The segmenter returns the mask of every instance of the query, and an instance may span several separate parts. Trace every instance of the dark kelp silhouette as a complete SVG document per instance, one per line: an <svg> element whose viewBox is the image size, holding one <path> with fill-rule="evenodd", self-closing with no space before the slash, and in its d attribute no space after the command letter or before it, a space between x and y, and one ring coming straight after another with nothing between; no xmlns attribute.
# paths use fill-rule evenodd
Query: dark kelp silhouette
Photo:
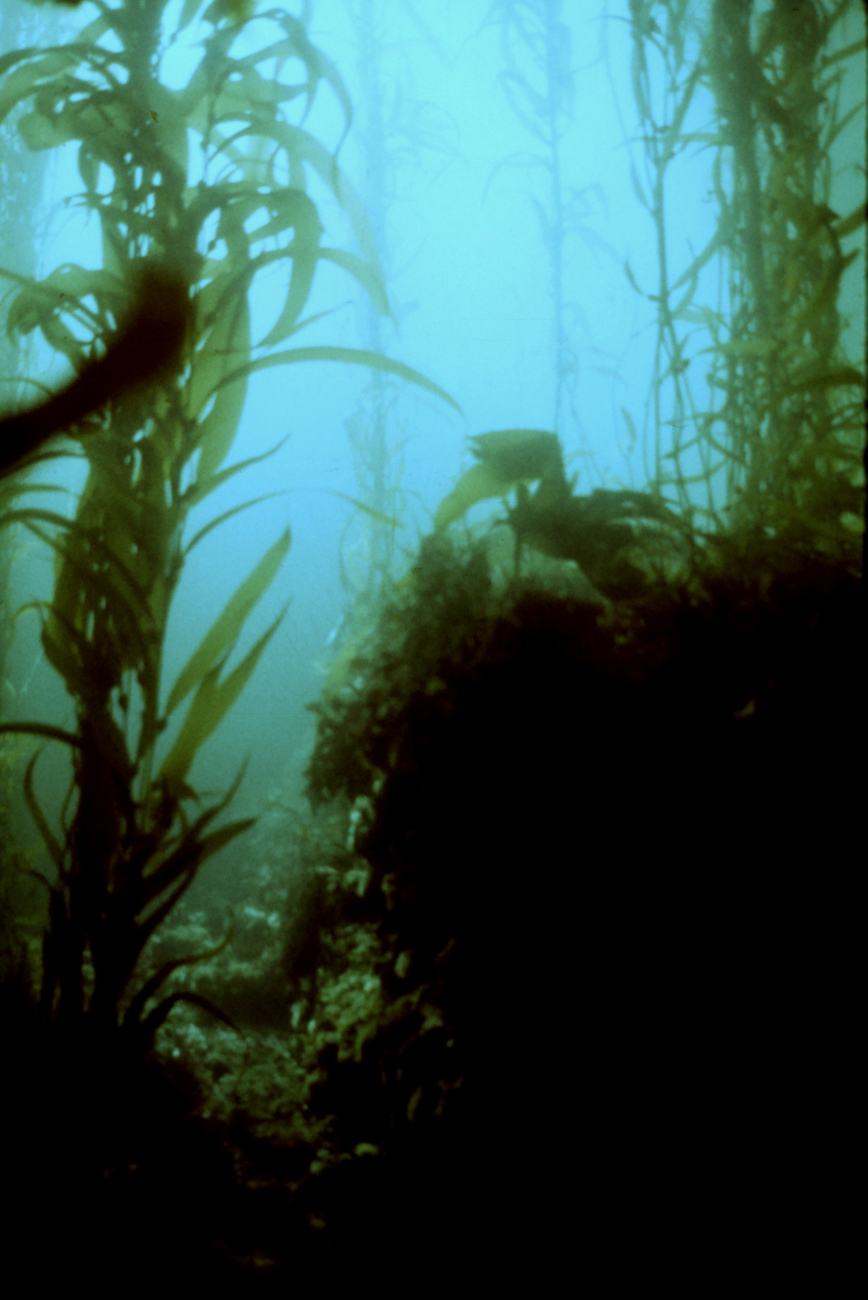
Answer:
<svg viewBox="0 0 868 1300"><path fill-rule="evenodd" d="M29 605L41 616L43 652L76 703L76 732L22 720L2 724L2 731L56 740L70 749L77 804L68 805L60 841L34 797L32 762L25 777L25 797L55 868L49 933L41 972L41 1009L51 1023L100 1020L104 1026L158 1024L126 986L146 941L191 882L200 864L251 824L247 818L212 829L227 801L202 808L188 778L197 753L237 701L284 616L280 613L235 667L226 668L249 614L275 578L291 546L287 527L227 601L173 684L163 682L163 642L171 604L187 555L222 522L256 503L237 503L185 540L188 513L262 456L227 464L245 407L248 379L259 369L310 360L346 362L391 373L444 396L438 387L410 368L370 350L323 346L271 351L299 332L319 262L336 263L372 297L378 312L390 312L373 232L363 205L331 153L310 131L287 121L283 105L297 101L300 87L274 72L272 44L239 58L231 50L244 5L214 4L203 13L207 56L183 89L170 90L158 80L161 5L131 0L102 14L69 45L14 50L0 57L0 121L20 106L23 139L34 150L77 141L83 203L100 221L105 258L100 270L65 263L38 281L5 270L18 289L9 307L9 328L23 334L39 326L49 344L65 351L79 375L62 393L0 424L0 469L22 468L60 452L41 449L61 429L76 438L89 470L73 519L35 505L16 506L18 483L7 484L0 524L23 525L54 551L54 597ZM281 68L297 59L309 72L301 89L310 104L324 84L334 91L347 129L353 113L337 69L310 43L303 21L276 10ZM325 181L350 219L362 255L322 245L323 225L305 184L307 164ZM284 273L286 297L277 321L263 340L253 340L248 295L256 273L267 267ZM241 116L252 139L274 146L291 167L291 187L254 152L227 180L219 169L238 154L221 125ZM189 187L189 129L203 134L219 179ZM163 732L185 710L165 757L158 754ZM205 245L214 221L224 237L225 254ZM185 5L175 37L194 21L197 7ZM267 225L247 229L257 211L267 214Z"/></svg>
<svg viewBox="0 0 868 1300"><path fill-rule="evenodd" d="M68 431L87 432L79 423L97 412L111 400L122 397L162 378L175 364L187 334L190 316L189 288L180 275L157 264L144 262L131 310L103 356L91 362L60 392L26 411L7 416L0 421L0 477L5 476L29 460L52 435Z"/></svg>
<svg viewBox="0 0 868 1300"><path fill-rule="evenodd" d="M269 1077L276 1104L263 1140L238 1103L230 1139L236 1166L250 1169L247 1198L177 1123L159 1130L136 1094L115 1086L113 1105L152 1126L127 1147L112 1140L89 1200L71 1174L52 1219L54 1254L64 1262L70 1205L84 1204L108 1276L153 1267L155 1275L224 1282L232 1266L293 1276L312 1258L321 1284L330 1259L382 1260L414 1277L423 1261L465 1267L464 1224L494 1267L527 1249L540 1269L576 1240L577 1199L562 1194L564 1169L575 1168L582 1239L618 1259L626 1227L644 1260L656 1246L677 1261L687 1237L709 1241L711 1219L729 1228L733 1185L761 1221L770 1178L745 1178L758 1167L788 1177L806 1147L792 1140L815 1105L798 1080L814 1077L804 1062L835 1060L837 990L849 976L834 958L839 922L821 915L823 876L839 897L852 857L850 819L862 793L849 758L858 735L855 543L838 516L862 493L811 461L800 468L810 492L784 493L787 401L808 419L808 451L852 432L854 372L821 355L812 375L769 373L749 285L733 339L721 326L718 374L728 396L728 424L700 420L698 433L744 483L740 530L721 533L690 584L615 594L611 564L635 533L667 529L651 494L608 491L577 497L558 469L552 433L507 430L475 439L478 462L424 541L408 580L321 700L308 786L337 847L309 846L310 876L287 949L288 976L303 987L292 1050L317 1067L305 1120ZM583 566L613 601L610 610L519 575L504 591L490 580L485 550L445 531L470 504L517 492L508 521L520 543ZM195 688L194 718L156 779L152 832L167 826L197 745L228 707L231 678L219 680L246 602L239 598L202 642L168 698L176 706ZM72 537L93 552L91 608L99 636L62 637L75 612L64 594L48 639L53 654L89 652L78 675L91 703L110 667L103 595L117 621L126 616L104 578L103 553L83 517ZM123 808L112 759L81 729L83 817L71 830L88 864ZM200 308L228 314L192 363L205 369L188 427L202 428L210 395L230 394L249 348L231 326L232 293L206 290ZM67 1099L69 1074L44 1072L44 1106L33 1105L44 1147L11 1170L18 1201L25 1173L64 1169L55 1136L91 1132ZM831 325L836 261L827 241L803 240L805 275L780 279L799 291L795 317L831 297L817 322ZM661 288L661 360L652 395L671 385L679 402L687 380L666 294L692 289L699 267ZM687 511L690 466L678 441L666 481L665 414L658 409L656 486ZM235 238L226 281L246 250L242 183L217 195ZM182 844L179 818L171 855L153 862L173 890L205 842ZM643 44L659 34L645 5L632 5L637 99L644 100ZM137 1036L164 1013L156 982L144 985L127 1011ZM647 132L660 175L683 134L680 108L666 129ZM223 410L206 431L220 436L199 493L220 478L230 439ZM243 86L256 89L249 66L224 78L226 120L237 121ZM655 5L656 18L671 24L652 49L679 56L679 7ZM78 1094L94 1113L112 1096L92 1065ZM188 1274L164 1265L171 1232L190 1238ZM726 90L741 68L731 37L720 44ZM37 1200L30 1260L40 1260L47 1216ZM65 982L73 996L85 964L72 944ZM788 7L776 4L786 42L799 32ZM120 429L81 440L113 451ZM104 494L105 518L116 527L121 497ZM829 436L819 394L835 395ZM765 234L736 227L729 245ZM295 256L316 253L296 229ZM764 443L757 413L775 416ZM101 976L106 950L90 945ZM743 6L714 5L719 19ZM660 1195L667 1179L684 1194Z"/></svg>
<svg viewBox="0 0 868 1300"><path fill-rule="evenodd" d="M521 550L526 545L554 559L575 561L601 594L613 600L639 595L648 588L648 576L634 563L629 554L643 529L667 530L673 540L685 532L677 516L657 495L647 492L596 489L589 495L574 494L574 483L566 478L561 442L555 433L529 429L510 429L484 433L469 440L477 463L464 473L435 513L435 531L441 532L479 501L516 492L516 502L508 508L506 519L516 538L516 572L520 568ZM538 484L532 494L526 485L531 482Z"/></svg>
<svg viewBox="0 0 868 1300"><path fill-rule="evenodd" d="M191 990L163 991L165 980L222 945L181 943L186 956L143 950L210 858L251 826L252 818L223 819L241 778L217 799L201 799L189 777L198 752L234 707L282 620L285 607L234 665L231 661L248 618L280 570L292 544L288 526L229 597L173 681L165 682L165 629L186 558L218 525L256 502L235 503L187 537L189 512L263 456L232 461L250 376L259 369L310 360L348 363L381 370L446 397L430 380L375 350L328 346L276 348L300 331L318 264L328 260L357 282L384 315L390 311L371 222L333 152L309 130L289 120L284 106L330 86L348 129L353 110L338 71L310 42L304 21L276 9L278 69L273 41L238 58L231 49L243 3L213 4L203 13L205 57L181 90L158 81L162 5L148 0L109 7L66 46L16 49L0 57L0 121L20 106L19 133L33 150L76 142L83 203L101 224L105 264L94 270L67 262L38 281L6 269L17 290L9 304L9 333L40 329L49 345L65 352L78 376L62 392L0 422L0 473L72 454L88 472L72 517L17 497L55 490L54 485L8 478L0 487L0 525L24 527L52 551L55 566L52 599L26 604L41 619L44 660L62 679L75 709L75 729L22 719L0 724L0 732L64 745L73 771L68 795L60 809L44 810L35 778L38 750L25 766L23 795L47 854L32 915L44 938L23 944L20 968L0 960L0 991L10 1069L3 1074L0 1112L24 1117L11 1160L27 1225L53 1215L62 1236L57 1258L108 1261L151 1241L163 1261L173 1244L157 1218L166 1214L184 1236L204 1168L196 1154L179 1157L188 1129L168 1115L145 1077L145 1059L155 1032L179 1002L216 1006ZM313 168L349 216L360 252L327 246L305 168ZM285 299L277 321L263 340L252 338L249 296L252 280L265 267L283 276ZM244 120L248 137L285 159L293 180L255 149L242 157L223 124ZM199 132L214 172L194 187L189 184L189 131ZM177 1171L154 1198L146 1168ZM106 1210L101 1189L125 1209L120 1227ZM195 20L196 5L184 5L175 35ZM76 442L46 449L46 441L63 431ZM172 1187L183 1193L174 1209L164 1209ZM268 221L250 230L250 218L261 210Z"/></svg>

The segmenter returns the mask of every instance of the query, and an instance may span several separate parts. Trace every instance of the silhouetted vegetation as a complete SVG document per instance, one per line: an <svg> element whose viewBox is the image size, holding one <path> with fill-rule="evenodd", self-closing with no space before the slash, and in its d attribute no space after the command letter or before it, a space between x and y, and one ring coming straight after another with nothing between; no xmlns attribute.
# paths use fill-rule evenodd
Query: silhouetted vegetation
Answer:
<svg viewBox="0 0 868 1300"><path fill-rule="evenodd" d="M102 234L103 266L95 271L67 263L38 280L4 269L17 288L7 316L10 334L40 330L48 343L66 355L77 375L64 390L0 423L3 471L32 469L57 456L85 457L89 474L72 519L52 510L14 504L26 482L19 477L4 484L2 524L21 524L55 551L55 588L51 602L33 605L42 619L42 648L75 704L76 730L22 720L2 724L2 731L62 742L72 753L73 784L57 820L40 807L32 780L38 752L27 763L22 790L48 856L49 868L26 876L43 884L48 904L40 962L24 962L4 943L12 1059L6 1115L23 1106L30 1117L52 1107L58 1124L45 1136L27 1129L15 1171L56 1160L58 1182L108 1178L115 1146L126 1169L155 1137L160 1121L146 1113L151 1087L141 1069L154 1033L177 1003L197 1004L224 1022L227 1014L190 987L163 991L168 976L224 949L226 942L142 966L143 951L210 857L253 824L250 818L216 824L235 791L205 806L187 779L196 754L237 700L283 616L279 616L233 669L225 667L248 616L269 585L291 545L287 529L236 591L162 699L162 657L168 614L186 556L222 520L255 503L237 506L183 541L189 511L252 462L226 465L244 405L248 376L259 367L315 358L383 367L439 393L429 380L373 352L328 347L273 352L297 330L319 260L330 258L350 273L388 311L374 244L361 206L330 152L308 132L286 120L281 107L301 94L311 103L321 83L331 85L349 125L350 103L337 72L309 42L299 19L277 12L278 44L240 58L230 52L244 14L235 6L211 5L205 57L183 90L169 91L156 75L164 5L130 0L114 8L98 3L99 16L66 46L16 50L0 58L0 118L30 102L16 125L27 146L38 151L76 140L83 206L96 215ZM363 256L321 245L322 225L305 187L304 163L317 170L352 220ZM285 303L267 338L253 345L248 294L256 271L281 262L288 267ZM300 61L302 84L262 78L259 63ZM201 139L206 176L196 187L188 184L188 131ZM103 1245L102 1196L83 1207ZM167 747L161 741L172 714L187 702L187 712ZM78 449L48 442L58 432L78 442ZM141 1212L145 1174L130 1194ZM246 226L257 211L268 219L251 234ZM188 4L180 17L181 30L196 14ZM8 849L3 876L17 870ZM54 489L27 481L28 492Z"/></svg>
<svg viewBox="0 0 868 1300"><path fill-rule="evenodd" d="M862 49L835 43L845 4L781 5L711 4L705 28L682 0L632 0L633 80L647 160L645 204L659 236L658 335L646 488L575 492L556 432L513 428L476 435L473 466L457 480L403 578L391 584L382 552L314 710L318 730L307 773L308 808L276 806L261 821L219 822L233 791L203 809L187 778L196 753L234 704L277 624L231 673L225 667L245 620L289 549L289 533L275 542L202 640L160 705L161 653L168 609L186 554L220 519L181 547L187 511L249 462L226 466L251 372L328 350L268 351L297 332L319 258L337 262L388 309L370 229L332 154L280 114L283 101L330 82L349 124L350 105L337 72L309 43L303 22L280 13L280 56L302 61L307 82L289 87L230 55L238 6L211 5L205 57L185 89L169 93L153 76L157 6L126 0L69 47L3 56L0 107L36 95L21 129L34 148L76 138L85 197L103 222L105 268L64 267L39 283L20 276L10 326L41 329L76 365L79 394L123 342L128 280L140 265L183 278L184 315L168 356L64 415L62 395L35 417L76 440L90 472L74 519L15 504L16 480L9 480L4 521L23 523L56 553L56 593L43 610L43 649L76 703L76 731L17 721L1 729L62 741L74 755L73 789L59 839L34 796L32 757L22 786L54 871L37 873L5 846L0 887L37 882L49 899L44 935L34 935L35 902L22 898L0 953L11 1065L4 1078L11 1175L26 1218L55 1227L64 1272L78 1261L110 1278L125 1259L152 1281L273 1286L395 1272L404 1286L483 1256L488 1278L527 1266L546 1293L576 1240L600 1255L678 1258L686 1240L707 1251L734 1194L748 1219L796 1167L805 1052L822 1050L830 1011L815 998L834 946L817 874L845 872L862 785L855 754L864 725L862 594L861 360L844 354L838 299L847 239L863 220L828 209L826 159L838 131L837 72ZM697 144L715 151L719 231L684 272L667 266L664 188L672 158ZM555 227L548 230L556 288L565 217L555 168L570 79L556 59L557 6L500 5L507 27L535 12L527 49L545 50L548 96L532 119L549 151ZM205 860L244 831L251 865L230 935L213 912L175 910ZM314 167L351 214L367 260L325 246L301 163ZM251 344L248 293L257 268L287 262L287 301L261 352ZM188 190L184 162L188 126L231 171ZM688 382L694 328L709 346L712 410L699 405ZM699 141L682 127L700 84L714 94L716 133ZM729 288L717 311L694 302L700 272L721 257ZM437 387L383 356L334 348L329 356ZM567 403L563 304L556 300L556 408ZM268 143L269 162L220 128L230 120ZM161 737L174 710L192 697L188 713L162 756ZM520 106L533 91L513 60L507 78ZM651 95L655 59L665 71L664 116ZM498 499L490 520L467 526L468 508ZM114 175L110 203L95 181L102 164ZM91 331L86 345L63 322L66 313ZM160 132L144 133L149 105L159 106ZM262 207L269 221L250 235L244 222Z"/></svg>

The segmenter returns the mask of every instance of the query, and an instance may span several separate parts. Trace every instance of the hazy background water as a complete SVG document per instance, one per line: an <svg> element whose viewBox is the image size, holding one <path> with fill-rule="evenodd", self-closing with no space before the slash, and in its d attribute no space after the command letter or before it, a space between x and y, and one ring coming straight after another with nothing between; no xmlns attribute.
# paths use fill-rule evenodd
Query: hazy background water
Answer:
<svg viewBox="0 0 868 1300"><path fill-rule="evenodd" d="M551 273L539 212L548 208L550 182L541 145L508 103L502 29L488 0L317 0L308 33L345 80L357 115L338 157L375 219L394 320L376 323L352 280L337 268L321 264L306 314L335 310L293 342L377 346L440 384L461 407L462 414L411 385L389 381L388 439L399 467L395 573L409 561L439 502L468 462L467 435L505 427L558 428L580 491L605 485L641 487L647 480L646 404L651 379L656 308L628 282L626 261L640 287L653 294L658 270L654 227L636 192L647 183L631 82L631 44L626 1L566 0L559 6L565 93L571 109L558 154L573 227L564 247L563 287L570 373L557 413ZM251 759L236 808L260 810L270 795L296 789L312 737L312 718L304 706L317 697L351 592L341 584L339 559L358 583L365 574L365 522L337 492L359 497L347 422L370 408L369 373L360 368L311 362L254 375L232 459L251 457L290 435L278 454L236 479L190 518L190 533L232 503L284 487L289 493L227 522L194 552L185 570L170 623L166 685L236 586L288 523L294 536L290 556L236 648L235 663L290 597L293 605L242 698L196 762L191 782L203 791L224 789L245 757ZM81 189L71 146L52 155L46 175L37 266L41 275L65 261L99 265L98 224L63 202ZM716 224L707 152L698 147L673 167L666 209L672 278L705 246ZM60 683L41 658L36 616L19 619L7 671L5 716L71 723L71 712ZM846 214L859 199L865 128L858 114L836 146L835 210ZM23 533L12 604L51 595L51 556ZM305 126L331 150L343 132L342 113L328 85L322 85ZM351 248L350 226L322 186L310 185L326 230L323 242ZM844 309L852 315L851 350L861 354L863 268L859 260L846 277ZM185 84L198 54L196 23L162 69L168 85ZM280 307L280 285L264 280L254 288L254 335L262 338ZM65 757L50 746L40 764L39 786L49 804L63 776ZM698 91L683 130L710 130L709 98ZM76 15L51 18L65 33L94 16L87 4ZM700 292L718 304L720 287L712 264ZM384 152L370 151L374 111L381 115ZM691 371L698 396L707 399L699 348ZM519 44L515 66L533 80L532 60ZM497 503L483 503L469 517L497 513ZM30 353L44 375L49 353ZM13 264L17 249L6 245L2 261Z"/></svg>

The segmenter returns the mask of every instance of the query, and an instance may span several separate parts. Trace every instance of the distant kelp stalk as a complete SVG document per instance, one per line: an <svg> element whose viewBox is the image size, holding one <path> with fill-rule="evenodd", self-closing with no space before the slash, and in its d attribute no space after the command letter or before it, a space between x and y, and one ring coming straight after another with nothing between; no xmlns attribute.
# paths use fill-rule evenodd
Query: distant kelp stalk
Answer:
<svg viewBox="0 0 868 1300"><path fill-rule="evenodd" d="M582 427L576 403L580 372L578 347L569 327L569 317L579 314L578 304L567 297L570 239L575 236L596 255L601 252L618 264L618 257L611 245L591 227L588 220L594 201L602 196L598 185L569 186L564 163L573 152L581 155L581 136L574 112L576 88L579 76L572 46L568 7L559 0L495 0L490 12L490 21L499 23L504 69L499 78L506 98L522 129L531 137L532 145L499 161L496 171L505 166L529 167L544 180L542 200L532 196L548 267L551 299L550 323L553 348L553 430L565 438L571 425L580 434L583 456L590 452Z"/></svg>
<svg viewBox="0 0 868 1300"><path fill-rule="evenodd" d="M657 306L657 342L646 424L649 476L664 493L713 529L727 528L849 561L858 555L864 492L863 456L865 375L862 358L846 354L840 300L843 275L861 251L847 239L864 240L864 194L848 212L832 210L836 142L863 110L859 66L865 56L864 23L856 0L820 0L795 7L777 0L762 8L749 0L715 0L699 23L695 6L682 0L631 0L632 79L645 153L644 177L633 171L634 187L655 225L659 275L654 289L640 288ZM673 193L672 167L686 155L711 155L708 173L717 211L717 230L685 268L676 265L665 213ZM690 126L700 88L711 92L714 118L709 130ZM716 266L718 302L710 306L697 290ZM696 395L696 370L707 383L711 404Z"/></svg>
<svg viewBox="0 0 868 1300"><path fill-rule="evenodd" d="M262 367L314 358L378 367L446 396L422 376L373 352L329 347L268 351L299 331L317 267L326 258L356 278L382 313L388 306L374 239L361 203L326 145L287 118L285 107L301 99L306 117L322 82L329 85L350 125L350 100L335 67L309 42L303 22L282 11L272 12L259 50L233 55L244 6L214 4L203 13L203 55L185 87L172 91L159 80L160 58L197 16L198 4L185 3L175 31L165 33L163 2L128 0L114 8L95 0L100 15L65 46L16 50L0 58L0 122L21 105L18 129L30 149L45 150L76 141L83 191L75 201L100 222L103 257L98 271L66 262L39 281L4 270L17 289L9 311L10 334L36 330L72 363L79 406L55 397L24 418L37 433L21 466L32 469L57 456L87 459L87 479L72 520L50 509L14 506L24 484L8 477L2 488L0 523L24 525L55 552L54 596L25 606L40 613L45 658L59 672L75 704L76 730L17 720L0 729L58 740L72 752L73 786L61 812L59 837L35 796L35 753L27 765L23 793L55 870L39 876L50 896L37 1001L47 1023L150 1038L177 1000L201 1000L183 991L157 1001L164 979L195 956L166 963L135 989L132 980L144 946L193 881L202 863L252 824L249 818L215 826L241 779L217 802L204 806L187 779L196 754L236 702L283 617L281 613L234 669L226 667L249 615L273 581L290 547L289 529L278 537L226 605L166 694L161 685L168 612L188 554L222 521L257 502L236 505L183 542L188 513L260 456L225 465L238 431L250 374ZM139 364L123 350L124 321L141 321L143 297L161 282L176 315L173 344L158 365ZM254 345L248 294L257 272L275 264L286 267L285 300L273 329ZM350 218L361 253L324 246L318 209L307 192L307 169L317 174ZM156 751L168 723L187 700L189 708L163 758ZM190 183L189 138L197 141L205 174ZM76 443L44 448L44 438L61 429ZM290 60L304 68L300 82L279 79ZM27 492L58 490L28 481ZM89 382L94 400L79 400Z"/></svg>

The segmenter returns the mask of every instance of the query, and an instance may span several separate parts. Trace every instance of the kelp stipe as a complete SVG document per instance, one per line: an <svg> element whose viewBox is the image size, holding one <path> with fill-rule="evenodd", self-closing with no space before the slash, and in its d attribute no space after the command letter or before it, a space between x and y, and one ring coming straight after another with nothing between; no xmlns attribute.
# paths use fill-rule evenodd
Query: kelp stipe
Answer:
<svg viewBox="0 0 868 1300"><path fill-rule="evenodd" d="M367 207L379 239L379 251L387 276L402 244L396 224L401 171L410 159L418 166L422 156L449 151L443 124L436 119L430 104L419 99L407 83L391 81L389 61L395 50L394 14L389 0L360 0L347 6L360 73L354 132L356 146L363 152ZM373 615L396 577L398 526L404 522L406 499L402 483L408 426L400 407L400 390L387 373L374 372L345 424L357 483L356 495L368 509L346 523L339 556L340 578L357 620ZM382 317L371 298L362 304L363 334L367 347L388 352L402 321ZM428 33L426 43L433 52L437 41ZM342 638L348 631L346 619L340 628Z"/></svg>
<svg viewBox="0 0 868 1300"><path fill-rule="evenodd" d="M494 0L489 20L500 24L504 70L500 76L502 89L523 133L531 138L530 150L509 155L496 167L532 165L546 180L543 201L531 196L539 223L541 242L548 265L551 300L551 328L553 339L553 377L552 428L568 441L571 426L581 430L577 406L579 367L577 347L568 324L571 313L577 312L577 304L567 298L569 236L576 235L596 251L614 252L602 237L587 228L587 212L590 187L577 189L566 184L564 160L572 140L580 140L573 115L577 75L577 61L567 14L560 0L540 4L532 0Z"/></svg>

